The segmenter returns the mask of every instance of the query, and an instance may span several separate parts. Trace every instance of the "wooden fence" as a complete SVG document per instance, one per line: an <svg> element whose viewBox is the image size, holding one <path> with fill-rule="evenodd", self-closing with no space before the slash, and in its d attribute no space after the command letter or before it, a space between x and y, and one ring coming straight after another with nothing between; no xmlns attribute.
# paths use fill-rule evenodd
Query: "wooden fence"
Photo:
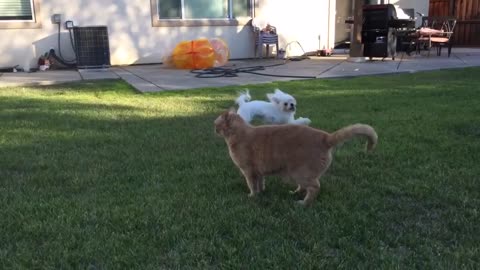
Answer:
<svg viewBox="0 0 480 270"><path fill-rule="evenodd" d="M480 0L430 0L429 5L429 16L454 16L457 20L457 24L454 31L453 40L454 44L461 46L471 46L480 47Z"/></svg>

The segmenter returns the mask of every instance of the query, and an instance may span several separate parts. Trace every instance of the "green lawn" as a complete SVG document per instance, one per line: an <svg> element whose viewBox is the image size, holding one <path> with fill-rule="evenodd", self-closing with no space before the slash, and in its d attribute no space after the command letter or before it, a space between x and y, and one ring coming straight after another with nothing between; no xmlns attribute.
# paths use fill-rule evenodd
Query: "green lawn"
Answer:
<svg viewBox="0 0 480 270"><path fill-rule="evenodd" d="M387 269L479 269L480 262L480 68L350 79L297 81L248 86L254 98L262 99L277 86L296 97L299 105L297 116L309 117L314 127L333 131L348 124L360 122L372 125L379 134L379 145L371 155L363 153L363 141L352 141L337 149L333 164L323 179L319 197L311 208L297 206L288 191L293 188L274 177L267 178L267 192L256 199L247 198L248 190L243 178L231 161L224 141L213 133L213 120L225 109L231 107L239 87L145 94L140 94L121 81L97 81L45 87L0 89L0 269L337 269L372 268Z"/></svg>

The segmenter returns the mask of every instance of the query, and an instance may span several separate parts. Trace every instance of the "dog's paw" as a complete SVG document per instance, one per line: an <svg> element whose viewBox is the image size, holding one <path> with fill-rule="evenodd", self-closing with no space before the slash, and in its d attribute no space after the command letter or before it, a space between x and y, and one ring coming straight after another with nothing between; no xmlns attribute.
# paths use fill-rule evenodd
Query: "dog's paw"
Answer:
<svg viewBox="0 0 480 270"><path fill-rule="evenodd" d="M296 120L299 124L310 125L311 121L309 118L306 118L300 117Z"/></svg>

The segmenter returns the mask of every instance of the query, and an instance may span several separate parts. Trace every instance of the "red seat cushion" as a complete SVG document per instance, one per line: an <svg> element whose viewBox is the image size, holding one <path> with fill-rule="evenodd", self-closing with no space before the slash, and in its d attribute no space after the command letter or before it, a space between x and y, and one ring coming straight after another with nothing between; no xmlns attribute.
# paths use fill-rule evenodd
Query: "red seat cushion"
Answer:
<svg viewBox="0 0 480 270"><path fill-rule="evenodd" d="M445 43L449 41L449 39L448 38L440 37L431 37L431 42L441 43Z"/></svg>
<svg viewBox="0 0 480 270"><path fill-rule="evenodd" d="M441 34L445 31L430 28L426 27L421 27L419 31L420 35L430 35Z"/></svg>

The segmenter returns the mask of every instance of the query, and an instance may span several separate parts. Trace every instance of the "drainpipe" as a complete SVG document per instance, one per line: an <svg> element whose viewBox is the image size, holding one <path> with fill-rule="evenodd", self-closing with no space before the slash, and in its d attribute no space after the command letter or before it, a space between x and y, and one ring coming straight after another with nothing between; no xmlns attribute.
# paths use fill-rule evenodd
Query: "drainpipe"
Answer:
<svg viewBox="0 0 480 270"><path fill-rule="evenodd" d="M326 49L330 49L329 45L330 39L331 30L330 32L331 22L331 1L333 0L329 0L328 3L328 21L327 38L327 44Z"/></svg>

